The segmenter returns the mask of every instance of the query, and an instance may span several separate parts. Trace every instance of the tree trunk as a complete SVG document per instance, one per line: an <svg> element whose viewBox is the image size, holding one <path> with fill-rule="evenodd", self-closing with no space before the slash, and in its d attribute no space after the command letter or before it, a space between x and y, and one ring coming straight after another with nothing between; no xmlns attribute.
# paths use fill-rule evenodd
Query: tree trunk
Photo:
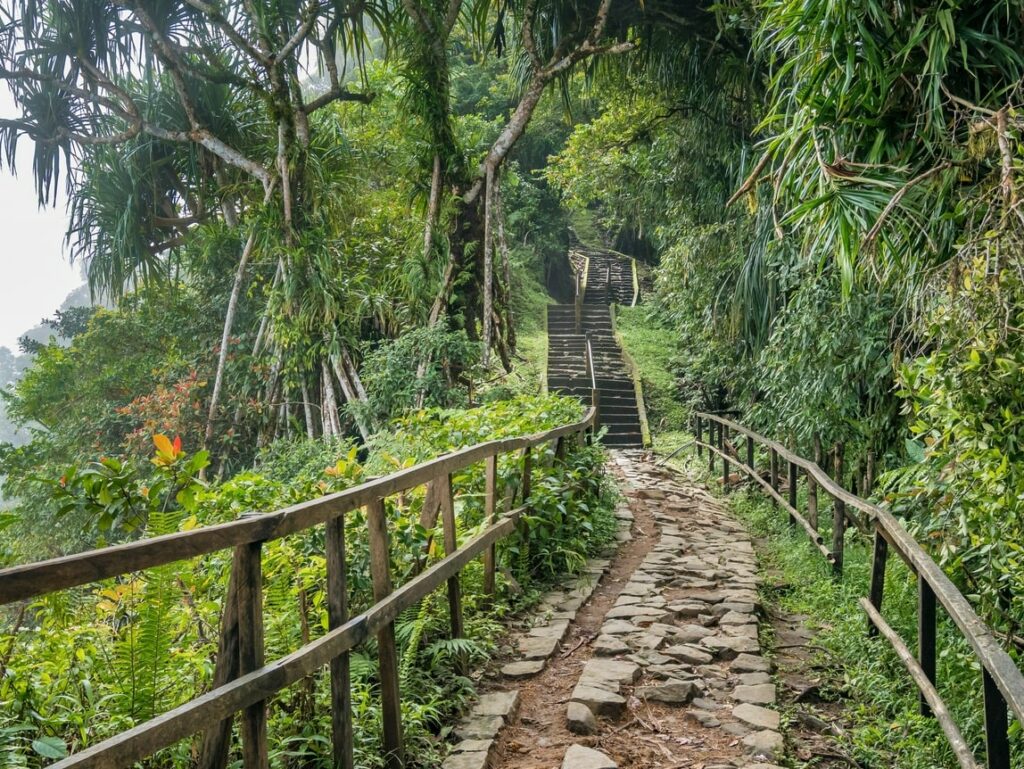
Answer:
<svg viewBox="0 0 1024 769"><path fill-rule="evenodd" d="M349 380L339 356L332 356L331 361L334 372L337 378L347 402L352 403L358 403L359 399L355 389ZM363 418L356 409L353 414L354 421L364 442L369 440L370 432L367 427Z"/></svg>
<svg viewBox="0 0 1024 769"><path fill-rule="evenodd" d="M303 400L303 406L306 425L307 437L312 440L316 437L312 411L312 405L310 401L308 386L304 377L301 384L301 393Z"/></svg>
<svg viewBox="0 0 1024 769"><path fill-rule="evenodd" d="M498 245L501 252L504 280L504 305L505 315L504 326L506 337L506 344L510 354L514 354L516 347L516 339L512 301L513 294L509 247L506 238L503 198L499 181L495 191L496 203L496 216L498 239Z"/></svg>
<svg viewBox="0 0 1024 769"><path fill-rule="evenodd" d="M209 448L213 437L214 426L219 404L228 354L231 333L244 280L246 268L255 243L256 231L254 226L244 246L234 280L223 327L217 367L210 402L204 437L204 448Z"/></svg>
<svg viewBox="0 0 1024 769"><path fill-rule="evenodd" d="M434 159L430 193L428 203L424 235L424 255L429 263L433 245L433 237L437 222L440 206L442 177L441 168L441 158L439 154L435 154Z"/></svg>
<svg viewBox="0 0 1024 769"><path fill-rule="evenodd" d="M484 216L484 274L483 297L483 335L482 362L485 369L489 363L493 329L492 309L493 305L493 244L492 219L494 212L494 188L495 177L493 169L489 165L486 172L485 189Z"/></svg>

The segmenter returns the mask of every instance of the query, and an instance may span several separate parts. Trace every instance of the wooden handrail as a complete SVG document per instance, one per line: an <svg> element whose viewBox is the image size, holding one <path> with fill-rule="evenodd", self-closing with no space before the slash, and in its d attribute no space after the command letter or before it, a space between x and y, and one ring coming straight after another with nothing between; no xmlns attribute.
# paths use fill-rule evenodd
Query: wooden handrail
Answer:
<svg viewBox="0 0 1024 769"><path fill-rule="evenodd" d="M533 447L553 441L556 455L564 455L565 438L594 431L597 411L591 407L579 421L528 436L491 441L468 447L341 492L265 515L248 515L237 521L17 567L0 571L0 605L234 547L232 574L222 616L221 642L215 688L169 711L50 765L56 769L112 769L127 766L200 731L211 746L203 745L204 766L224 767L234 714L241 712L245 769L268 769L266 702L275 693L330 664L334 766L353 769L348 652L373 636L377 638L386 765L395 769L403 766L397 659L393 625L398 615L447 582L452 636L457 637L463 632L459 574L468 563L483 554L485 562L485 585L494 590L494 543L515 531L517 521L529 507ZM261 549L263 542L307 529L327 523L328 564L327 582L330 628L326 634L268 665L263 661ZM385 498L426 483L433 484L441 508L446 556L398 589L391 588ZM346 617L343 514L365 506L375 604L354 618ZM454 472L484 461L487 528L457 548L451 483ZM522 451L521 507L496 517L497 455Z"/></svg>
<svg viewBox="0 0 1024 769"><path fill-rule="evenodd" d="M222 524L156 537L0 570L0 605L64 589L88 584L124 574L208 554L240 545L277 539L326 522L367 504L377 498L387 497L431 481L438 476L455 471L497 455L530 447L578 432L590 426L593 416L589 411L582 421L526 437L503 439L474 445L348 489L270 513L253 516Z"/></svg>
<svg viewBox="0 0 1024 769"><path fill-rule="evenodd" d="M633 293L631 304L630 307L635 307L639 299L640 290L638 274L637 259L630 257L631 265Z"/></svg>
<svg viewBox="0 0 1024 769"><path fill-rule="evenodd" d="M815 462L802 458L781 444L720 415L696 411L696 446L708 449L713 468L713 454L720 456L725 467L732 462L763 486L794 520L801 523L820 551L827 553L815 528L796 511L795 484L791 484L789 500L784 500L778 492L777 473L773 471L771 483L764 481L754 465L754 443L769 449L773 459L777 457L791 464L790 479L796 480L795 468L801 468L806 478L834 497L837 514L833 526L840 534L833 538L832 560L841 575L843 537L848 507L865 513L875 532L875 554L868 603L875 611L868 613L872 628L881 630L891 643L895 633L881 619L886 554L890 545L917 576L922 595L921 606L936 601L945 609L973 650L982 667L985 687L986 739L989 769L1010 769L1007 730L1007 705L1024 725L1024 675L968 601L939 566L889 511L845 490ZM922 711L936 716L965 769L974 769L973 756L967 762L959 732L945 708L936 709L933 702L938 693L922 689ZM922 624L920 644L922 658L929 663L927 673L934 676L934 611ZM747 438L747 464L729 457L722 442L723 433L730 430ZM920 683L917 670L925 670L925 664L910 670L915 682ZM709 441L702 440L705 421L709 430ZM720 446L713 445L716 428Z"/></svg>

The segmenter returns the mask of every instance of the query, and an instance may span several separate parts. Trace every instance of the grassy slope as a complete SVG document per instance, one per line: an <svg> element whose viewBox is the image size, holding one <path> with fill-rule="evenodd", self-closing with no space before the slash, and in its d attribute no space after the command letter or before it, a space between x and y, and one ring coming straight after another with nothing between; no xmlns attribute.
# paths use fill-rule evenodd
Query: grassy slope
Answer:
<svg viewBox="0 0 1024 769"><path fill-rule="evenodd" d="M517 276L513 307L517 342L512 371L506 375L495 357L491 370L492 383L482 388L483 393L489 390L501 390L502 397L515 394L538 394L542 391L546 373L547 346L546 325L546 306L551 300L542 286L530 276Z"/></svg>
<svg viewBox="0 0 1024 769"><path fill-rule="evenodd" d="M846 721L842 749L864 769L953 769L957 764L936 721L919 715L917 691L899 660L886 641L867 637L865 617L857 602L867 591L872 556L866 542L850 531L845 550L845 575L841 584L831 580L829 567L809 545L804 535L788 526L786 518L763 494L740 491L730 495L731 508L761 542L759 554L763 568L778 575L763 591L766 608L809 616L810 625L819 628L814 644L821 649L816 661L827 673L824 695L844 698ZM938 686L967 740L975 746L978 756L984 759L980 679L966 643L940 612ZM916 644L916 579L894 555L888 561L884 614L912 649ZM706 472L706 462L696 462L693 451L685 451L671 464L701 478ZM1024 737L1018 728L1012 742L1017 756L1024 747ZM794 760L791 766L808 767L813 764ZM830 520L830 511L822 510L822 521ZM803 493L798 504L805 509ZM716 482L708 477L712 489Z"/></svg>
<svg viewBox="0 0 1024 769"><path fill-rule="evenodd" d="M677 342L670 330L658 324L655 318L648 317L648 310L641 305L633 308L619 307L616 311L616 328L626 349L638 366L641 376L648 419L655 449L671 451L680 444L689 415L688 409L675 398L676 380L671 367Z"/></svg>

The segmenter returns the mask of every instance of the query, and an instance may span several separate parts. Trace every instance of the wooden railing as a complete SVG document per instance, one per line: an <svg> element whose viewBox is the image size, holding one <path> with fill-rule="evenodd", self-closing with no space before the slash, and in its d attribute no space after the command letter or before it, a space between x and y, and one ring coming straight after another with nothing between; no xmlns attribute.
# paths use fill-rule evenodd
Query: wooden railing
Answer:
<svg viewBox="0 0 1024 769"><path fill-rule="evenodd" d="M582 333L582 308L589 276L590 260L588 256L582 252L574 252L583 259L583 266L582 270L574 270L574 326L576 335Z"/></svg>
<svg viewBox="0 0 1024 769"><path fill-rule="evenodd" d="M413 606L443 584L447 584L453 638L463 634L459 574L476 557L484 556L484 591L494 592L496 543L514 531L523 511L529 508L533 450L542 444L553 443L555 459L564 457L565 441L594 432L596 412L590 408L581 421L533 435L478 444L340 492L271 513L247 515L233 522L124 544L0 571L0 606L150 568L233 548L232 568L225 602L213 689L176 708L50 765L54 769L121 769L195 734L204 733L199 765L209 769L227 764L234 714L241 713L241 739L245 769L268 768L267 701L272 695L326 666L330 668L333 766L347 769L354 767L348 653L369 638L377 638L384 748L389 769L404 766L398 666L394 622L401 611ZM264 542L325 525L326 577L329 629L325 635L272 662L264 663L261 548ZM427 485L424 506L431 506L442 522L445 557L400 587L392 587L385 499L421 485ZM348 617L344 515L360 508L366 509L374 606L357 616ZM452 474L482 462L485 468L485 529L458 548ZM521 451L522 473L505 506L515 508L517 492L520 506L498 515L498 456Z"/></svg>
<svg viewBox="0 0 1024 769"><path fill-rule="evenodd" d="M587 331L585 338L585 359L586 373L590 381L591 387L591 403L593 415L593 423L595 428L599 425L600 391L597 382L591 332Z"/></svg>
<svg viewBox="0 0 1024 769"><path fill-rule="evenodd" d="M630 306L635 307L639 300L640 292L640 288L637 261L635 258L630 258L631 266L632 282L633 294Z"/></svg>
<svg viewBox="0 0 1024 769"><path fill-rule="evenodd" d="M1011 760L1008 734L1008 708L1024 726L1024 676L984 622L944 572L890 512L843 489L814 462L802 458L780 444L722 416L700 412L695 415L695 432L698 455L707 448L710 471L714 472L716 456L721 460L723 487L728 489L731 463L748 475L787 511L792 525L802 527L816 549L831 562L837 579L842 577L846 525L858 523L848 512L852 508L864 514L873 533L873 558L868 595L859 601L868 618L870 635L881 634L892 645L920 692L922 714L935 716L963 769L978 769L975 758L936 687L936 608L941 605L971 647L982 670L987 766L991 769L1011 769ZM918 578L918 647L916 657L882 615L886 562L891 547ZM817 528L817 489L824 489L833 500L832 548L827 547ZM806 517L798 510L797 488L801 469L808 485ZM738 447L732 457L727 448L730 434L745 438L745 462L740 462ZM788 463L788 487L785 499L779 491L779 460ZM757 466L756 445L768 450L768 481Z"/></svg>

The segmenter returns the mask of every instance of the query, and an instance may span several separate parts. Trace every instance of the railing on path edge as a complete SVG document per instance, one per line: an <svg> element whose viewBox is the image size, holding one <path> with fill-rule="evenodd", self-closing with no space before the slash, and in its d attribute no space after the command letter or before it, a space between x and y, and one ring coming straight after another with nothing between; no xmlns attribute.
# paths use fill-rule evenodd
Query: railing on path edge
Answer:
<svg viewBox="0 0 1024 769"><path fill-rule="evenodd" d="M802 527L818 551L832 563L836 578L842 577L844 536L848 521L855 522L846 510L851 507L864 513L874 531L873 558L868 596L859 601L869 620L869 635L881 634L891 644L920 691L922 714L935 716L963 769L977 769L978 763L936 688L936 607L941 604L970 645L982 669L987 765L989 769L1010 769L1011 760L1008 736L1008 705L1020 724L1024 726L1024 676L988 627L940 567L890 512L843 489L815 463L804 459L782 445L720 415L699 412L694 415L697 455L708 449L709 470L714 473L716 456L721 459L723 488L728 488L731 462L753 479L789 514L790 524ZM916 657L882 615L886 560L891 546L918 578L918 648ZM817 488L823 488L833 499L833 532L830 550L817 530ZM745 438L746 463L729 456L725 447L730 431ZM802 469L808 485L808 518L797 510L798 469ZM756 444L768 450L770 480L766 481L756 468ZM785 500L779 491L779 459L788 463L788 494ZM708 441L704 441L703 428L707 423Z"/></svg>
<svg viewBox="0 0 1024 769"><path fill-rule="evenodd" d="M266 702L270 696L329 664L330 668L333 765L345 769L353 767L353 751L348 652L373 636L378 646L384 748L389 769L404 766L398 670L394 620L401 613L447 582L452 637L463 634L459 574L468 563L483 554L485 592L494 593L496 542L512 533L529 504L533 447L553 442L556 461L564 456L566 439L593 439L597 410L589 408L582 420L530 436L497 440L471 446L352 488L268 514L247 515L232 522L114 546L0 571L0 606L149 568L234 548L231 574L223 612L214 688L180 706L50 765L52 769L120 769L200 732L204 733L200 766L221 767L227 759L234 713L242 712L241 739L245 769L268 768ZM329 632L272 663L263 662L263 640L261 547L264 542L299 532L325 524ZM391 584L385 498L426 483L426 501L440 512L446 557L395 590ZM356 617L348 617L345 560L344 514L360 508L366 508L374 605ZM485 512L488 527L457 548L452 474L482 461L485 465ZM498 455L521 451L522 474L506 505L520 507L498 515Z"/></svg>

